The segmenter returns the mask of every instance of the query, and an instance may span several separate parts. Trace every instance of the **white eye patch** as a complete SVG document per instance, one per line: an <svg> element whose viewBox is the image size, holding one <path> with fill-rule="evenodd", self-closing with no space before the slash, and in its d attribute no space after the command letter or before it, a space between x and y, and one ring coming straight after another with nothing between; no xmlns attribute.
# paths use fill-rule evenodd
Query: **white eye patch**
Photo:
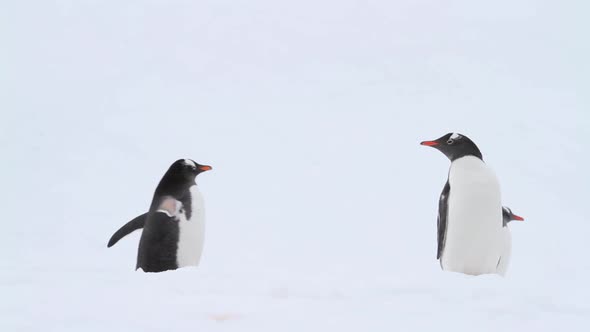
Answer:
<svg viewBox="0 0 590 332"><path fill-rule="evenodd" d="M196 165L192 160L188 159L184 159L184 163L187 165L194 167L196 167Z"/></svg>
<svg viewBox="0 0 590 332"><path fill-rule="evenodd" d="M461 137L461 135L457 133L453 133L450 137L450 139L456 140L457 139Z"/></svg>
<svg viewBox="0 0 590 332"><path fill-rule="evenodd" d="M168 196L167 196L162 199L162 200L159 205L156 211L156 212L160 212L165 214L169 216L170 217L174 217L178 215L182 207L182 203L178 201L172 197Z"/></svg>

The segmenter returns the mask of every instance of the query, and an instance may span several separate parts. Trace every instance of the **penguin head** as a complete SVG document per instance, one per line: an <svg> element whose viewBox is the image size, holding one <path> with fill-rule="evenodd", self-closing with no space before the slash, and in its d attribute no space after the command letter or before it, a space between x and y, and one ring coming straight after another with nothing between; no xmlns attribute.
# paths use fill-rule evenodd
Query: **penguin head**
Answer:
<svg viewBox="0 0 590 332"><path fill-rule="evenodd" d="M506 226L509 222L513 220L524 221L524 218L521 217L513 213L511 209L508 207L502 207L503 225Z"/></svg>
<svg viewBox="0 0 590 332"><path fill-rule="evenodd" d="M212 169L212 167L207 165L201 165L190 159L179 159L172 164L169 169L165 177L167 177L185 181L188 182L193 182L198 174L208 171Z"/></svg>
<svg viewBox="0 0 590 332"><path fill-rule="evenodd" d="M183 190L195 184L195 177L201 173L211 170L211 166L199 164L190 159L179 159L172 164L162 178L156 189L156 195L160 196L165 195L170 195L174 197L177 197L182 194Z"/></svg>
<svg viewBox="0 0 590 332"><path fill-rule="evenodd" d="M467 156L474 156L483 160L482 154L476 144L466 136L458 133L449 133L435 140L429 141L424 141L419 144L432 147L440 151L452 161Z"/></svg>
<svg viewBox="0 0 590 332"><path fill-rule="evenodd" d="M179 159L171 166L171 170L178 174L179 174L188 179L193 179L199 174L208 171L212 169L212 167L207 165L201 165L190 159Z"/></svg>

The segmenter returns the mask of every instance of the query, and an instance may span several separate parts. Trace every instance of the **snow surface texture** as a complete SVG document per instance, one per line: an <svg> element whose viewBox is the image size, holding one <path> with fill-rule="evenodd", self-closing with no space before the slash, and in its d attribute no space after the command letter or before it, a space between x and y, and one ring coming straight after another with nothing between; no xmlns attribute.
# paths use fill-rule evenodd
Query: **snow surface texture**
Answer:
<svg viewBox="0 0 590 332"><path fill-rule="evenodd" d="M587 331L590 324L590 278L588 200L589 196L590 89L588 1L391 1L299 1L295 2L206 0L202 1L15 1L0 4L0 103L1 191L3 206L0 288L0 331L424 331ZM443 155L418 143L455 130L474 139L501 182L503 203L527 220L510 224L514 248L507 276L474 277L441 271L436 258L436 220L438 196L446 180L449 162ZM107 250L106 244L113 231L148 208L156 184L172 162L178 158L190 158L215 168L197 179L207 208L207 232L201 266L160 274L134 273L139 231Z"/></svg>

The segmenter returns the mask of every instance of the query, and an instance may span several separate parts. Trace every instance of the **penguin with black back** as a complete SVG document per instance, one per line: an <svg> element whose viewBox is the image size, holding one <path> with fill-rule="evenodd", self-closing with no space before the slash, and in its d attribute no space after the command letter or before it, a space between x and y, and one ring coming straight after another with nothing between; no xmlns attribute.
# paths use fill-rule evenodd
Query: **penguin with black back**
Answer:
<svg viewBox="0 0 590 332"><path fill-rule="evenodd" d="M511 255L511 234L508 225L512 220L524 221L525 219L513 213L511 209L507 207L502 207L502 225L503 247L500 259L498 263L497 269L497 273L504 276L507 272L510 261Z"/></svg>
<svg viewBox="0 0 590 332"><path fill-rule="evenodd" d="M149 211L135 218L119 229L109 240L108 247L112 246L125 236L135 230L143 228L138 250L136 270L140 268L145 272L160 272L188 266L198 266L203 248L205 225L205 215L203 198L196 185L196 176L203 172L211 170L211 166L201 165L189 159L180 159L172 164L161 180L156 189Z"/></svg>
<svg viewBox="0 0 590 332"><path fill-rule="evenodd" d="M475 143L465 135L454 133L449 133L435 140L421 142L421 145L433 147L443 153L451 162L447 181L440 196L437 224L437 257L443 270L475 275L498 273L497 269L503 249L502 218L502 210L500 188L499 183L494 173L484 162L482 153Z"/></svg>

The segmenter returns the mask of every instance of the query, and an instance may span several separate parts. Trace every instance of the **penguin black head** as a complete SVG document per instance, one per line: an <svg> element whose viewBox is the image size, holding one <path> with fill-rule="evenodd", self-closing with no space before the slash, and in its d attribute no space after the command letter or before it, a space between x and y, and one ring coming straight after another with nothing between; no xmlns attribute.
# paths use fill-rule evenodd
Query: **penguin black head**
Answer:
<svg viewBox="0 0 590 332"><path fill-rule="evenodd" d="M161 180L156 191L159 194L168 194L173 193L188 187L191 185L195 184L195 177L201 173L211 170L213 167L206 165L201 165L190 159L179 159L172 164Z"/></svg>
<svg viewBox="0 0 590 332"><path fill-rule="evenodd" d="M483 160L482 154L476 144L466 136L456 133L449 133L433 141L424 141L419 144L426 146L430 146L439 150L452 161L467 156L474 156Z"/></svg>
<svg viewBox="0 0 590 332"><path fill-rule="evenodd" d="M212 169L212 167L207 165L201 165L190 159L180 159L172 164L168 172L173 173L182 177L189 180L193 180L197 175L203 172L208 171Z"/></svg>
<svg viewBox="0 0 590 332"><path fill-rule="evenodd" d="M513 220L524 221L524 218L521 217L517 215L515 215L509 207L502 207L503 225L504 226L506 226L509 222Z"/></svg>

